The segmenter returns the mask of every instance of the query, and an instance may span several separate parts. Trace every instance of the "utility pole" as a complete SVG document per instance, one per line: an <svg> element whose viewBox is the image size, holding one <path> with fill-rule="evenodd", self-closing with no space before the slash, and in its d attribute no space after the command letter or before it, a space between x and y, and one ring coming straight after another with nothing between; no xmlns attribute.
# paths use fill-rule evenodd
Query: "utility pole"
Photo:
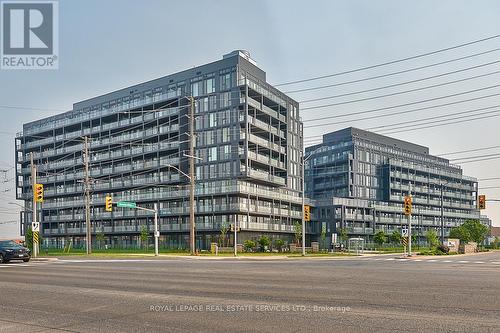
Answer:
<svg viewBox="0 0 500 333"><path fill-rule="evenodd" d="M37 224L37 203L35 199L35 189L37 181L37 172L36 167L34 163L33 157L33 153L30 153L30 165L31 169L32 187L33 194L32 199L32 210L33 214L32 225L33 226ZM37 258L39 251L39 238L34 234L38 231L34 231L32 226L33 242L32 240L33 248L33 257Z"/></svg>
<svg viewBox="0 0 500 333"><path fill-rule="evenodd" d="M195 111L195 100L193 96L188 99L190 100L189 133L189 146L190 150L189 169L190 191L190 249L191 255L196 255L195 240L195 202L194 198L195 186L195 168L194 164L195 154L194 148L195 140L194 135L195 117L194 119Z"/></svg>
<svg viewBox="0 0 500 333"><path fill-rule="evenodd" d="M237 224L237 217L236 217L234 225L234 255L236 258L237 254L237 227L238 229Z"/></svg>
<svg viewBox="0 0 500 333"><path fill-rule="evenodd" d="M411 224L412 210L410 210L410 213L407 218L408 218L408 256L412 257L412 228ZM410 181L409 186L409 195L411 201L412 199L412 185Z"/></svg>
<svg viewBox="0 0 500 333"><path fill-rule="evenodd" d="M84 184L85 188L85 208L86 230L86 251L87 255L92 253L91 235L90 216L90 205L89 174L89 157L88 142L88 138L89 137L85 136L84 141L84 166L85 180Z"/></svg>
<svg viewBox="0 0 500 333"><path fill-rule="evenodd" d="M306 242L305 237L306 237L305 232L306 228L305 227L305 180L305 164L306 160L305 156L302 156L302 166L301 170L302 176L302 220L302 256L306 256L305 243Z"/></svg>
<svg viewBox="0 0 500 333"><path fill-rule="evenodd" d="M441 202L441 244L444 244L444 211L443 194L443 183L441 182L440 190Z"/></svg>
<svg viewBox="0 0 500 333"><path fill-rule="evenodd" d="M158 210L157 203L154 203L154 233L155 251L155 256L158 256L158 243L159 239L158 220Z"/></svg>

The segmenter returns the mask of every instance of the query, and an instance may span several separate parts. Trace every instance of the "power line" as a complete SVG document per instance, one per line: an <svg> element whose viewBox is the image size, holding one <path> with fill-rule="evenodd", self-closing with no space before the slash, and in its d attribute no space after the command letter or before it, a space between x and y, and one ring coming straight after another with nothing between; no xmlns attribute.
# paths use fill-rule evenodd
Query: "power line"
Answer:
<svg viewBox="0 0 500 333"><path fill-rule="evenodd" d="M398 63L406 61L424 57L463 47L490 40L500 37L500 35L494 35L488 37L472 41L449 47L440 49L433 51L399 59L377 64L335 73L321 76L312 77L310 78L292 81L276 84L273 86L282 86L295 84L299 83L308 82L321 79L349 74L361 71L380 67Z"/></svg>
<svg viewBox="0 0 500 333"><path fill-rule="evenodd" d="M432 101L453 97L480 91L487 90L494 88L499 87L500 85L492 85L494 86L489 86L457 93L428 99L402 104L395 106L384 108L378 110L384 110L397 107L404 106L413 105L422 103ZM379 96L372 97L354 100L340 102L315 106L304 108L302 108L302 111L314 109L319 109L328 107L348 104L381 97ZM335 117L347 116L355 114L361 114L359 113L354 113L332 116ZM316 119L305 120L304 122L308 121L321 120L318 118ZM360 112L365 114L366 112Z"/></svg>
<svg viewBox="0 0 500 333"><path fill-rule="evenodd" d="M469 152L474 152L482 150L487 150L491 149L500 148L500 145L496 145L498 146L492 146L480 148L472 149L465 150L452 152L448 153L445 153L437 155L435 156L442 156L458 154Z"/></svg>
<svg viewBox="0 0 500 333"><path fill-rule="evenodd" d="M299 101L299 103L309 103L323 100L332 99L354 95L363 93L376 91L400 86L423 81L435 78L453 74L489 65L493 64L500 63L500 61L495 61L490 63L479 65L463 69L432 76L399 83L382 86L358 91L335 95ZM417 88L404 91L397 92L389 94L370 97L370 99L375 99L393 96L418 91L434 88L457 83L475 79L492 75L500 73L500 71L496 71L487 73L465 78ZM368 99L362 99L360 100L356 100L351 102L363 101Z"/></svg>
<svg viewBox="0 0 500 333"><path fill-rule="evenodd" d="M445 61L434 63L429 65L421 66L399 71L369 77L360 79L353 80L332 84L320 86L288 91L284 92L287 94L323 89L325 88L336 87L356 83L382 78L405 73L415 71L432 67L453 62L470 58L490 53L499 51L500 48L496 48L494 49L482 52Z"/></svg>
<svg viewBox="0 0 500 333"><path fill-rule="evenodd" d="M424 127L417 127L420 126L434 124L439 124L433 127L466 122L477 120L480 120L488 118L495 117L500 114L495 115L496 112L500 112L500 109L491 111L483 112L477 114L461 116L457 117L452 117L447 119L443 119L425 122L419 124L415 124L402 126L397 126L396 127L397 123L392 125L396 125L391 128L382 129L374 132L379 133L394 133L394 130L405 129L410 129L414 127L422 128ZM426 119L435 119L441 117L437 117L425 118L421 120L417 120L416 122L422 121ZM460 121L447 122L452 120L456 120L458 119L463 119ZM426 127L427 128L432 128L432 126ZM475 116L477 118L471 118Z"/></svg>
<svg viewBox="0 0 500 333"><path fill-rule="evenodd" d="M421 108L398 112L380 115L376 116L365 117L353 121L358 121L370 119L376 119L388 116L398 115L410 113L422 110L423 109L428 109L429 107ZM444 115L434 117L436 118L444 117L446 116L463 114L472 113L479 111L500 107L500 104L491 106L463 111L461 112L451 113ZM329 122L322 125L328 125L346 123L351 121L341 121L339 122ZM323 136L323 134L317 135L305 137L304 140L309 140L313 138L319 138ZM366 130L370 130L387 127L392 125L381 125L383 126L378 126L365 129ZM415 121L408 121L406 122L401 122L396 124L412 123ZM316 141L317 139L311 140ZM434 107L439 107L438 105ZM424 120L422 119L417 121ZM426 118L429 119L431 118Z"/></svg>
<svg viewBox="0 0 500 333"><path fill-rule="evenodd" d="M491 115L469 119L462 120L444 123L439 124L435 125L418 127L412 128L406 128L399 130L393 131L389 129L388 132L383 132L382 134L386 135L391 134L405 132L413 131L417 130L426 129L454 124L467 122L471 121L487 119L488 118L492 118L500 116L500 114L493 114L495 115ZM416 126L423 125L421 124L420 124Z"/></svg>
<svg viewBox="0 0 500 333"><path fill-rule="evenodd" d="M489 157L496 156L500 156L500 153L497 153L493 154L489 154L477 155L468 157L464 157L452 159L450 159L450 161L463 160L479 158Z"/></svg>

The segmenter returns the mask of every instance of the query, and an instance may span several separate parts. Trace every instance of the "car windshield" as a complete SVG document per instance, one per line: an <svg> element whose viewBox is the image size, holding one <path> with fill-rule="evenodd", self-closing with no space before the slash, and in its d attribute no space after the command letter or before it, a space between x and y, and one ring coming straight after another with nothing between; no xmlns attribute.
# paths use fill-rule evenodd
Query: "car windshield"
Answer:
<svg viewBox="0 0 500 333"><path fill-rule="evenodd" d="M19 247L20 245L12 241L0 241L0 247Z"/></svg>

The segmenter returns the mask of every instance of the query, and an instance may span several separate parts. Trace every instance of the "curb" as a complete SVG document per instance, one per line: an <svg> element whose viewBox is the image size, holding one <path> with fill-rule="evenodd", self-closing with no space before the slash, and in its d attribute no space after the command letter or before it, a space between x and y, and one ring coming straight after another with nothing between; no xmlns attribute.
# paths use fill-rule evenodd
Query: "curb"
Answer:
<svg viewBox="0 0 500 333"><path fill-rule="evenodd" d="M31 258L30 261L56 261L60 259L56 258L50 258L42 257L39 257L35 258Z"/></svg>

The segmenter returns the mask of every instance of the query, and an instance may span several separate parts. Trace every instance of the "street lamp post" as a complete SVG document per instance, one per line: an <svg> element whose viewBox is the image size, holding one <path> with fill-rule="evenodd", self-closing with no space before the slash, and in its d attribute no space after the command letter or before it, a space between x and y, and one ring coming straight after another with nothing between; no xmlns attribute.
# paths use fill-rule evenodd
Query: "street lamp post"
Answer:
<svg viewBox="0 0 500 333"><path fill-rule="evenodd" d="M307 157L303 156L302 161L302 256L306 256L305 245L306 240L305 223L305 218L304 214L305 210L305 164L308 159L317 151L323 147L321 146L312 151Z"/></svg>

